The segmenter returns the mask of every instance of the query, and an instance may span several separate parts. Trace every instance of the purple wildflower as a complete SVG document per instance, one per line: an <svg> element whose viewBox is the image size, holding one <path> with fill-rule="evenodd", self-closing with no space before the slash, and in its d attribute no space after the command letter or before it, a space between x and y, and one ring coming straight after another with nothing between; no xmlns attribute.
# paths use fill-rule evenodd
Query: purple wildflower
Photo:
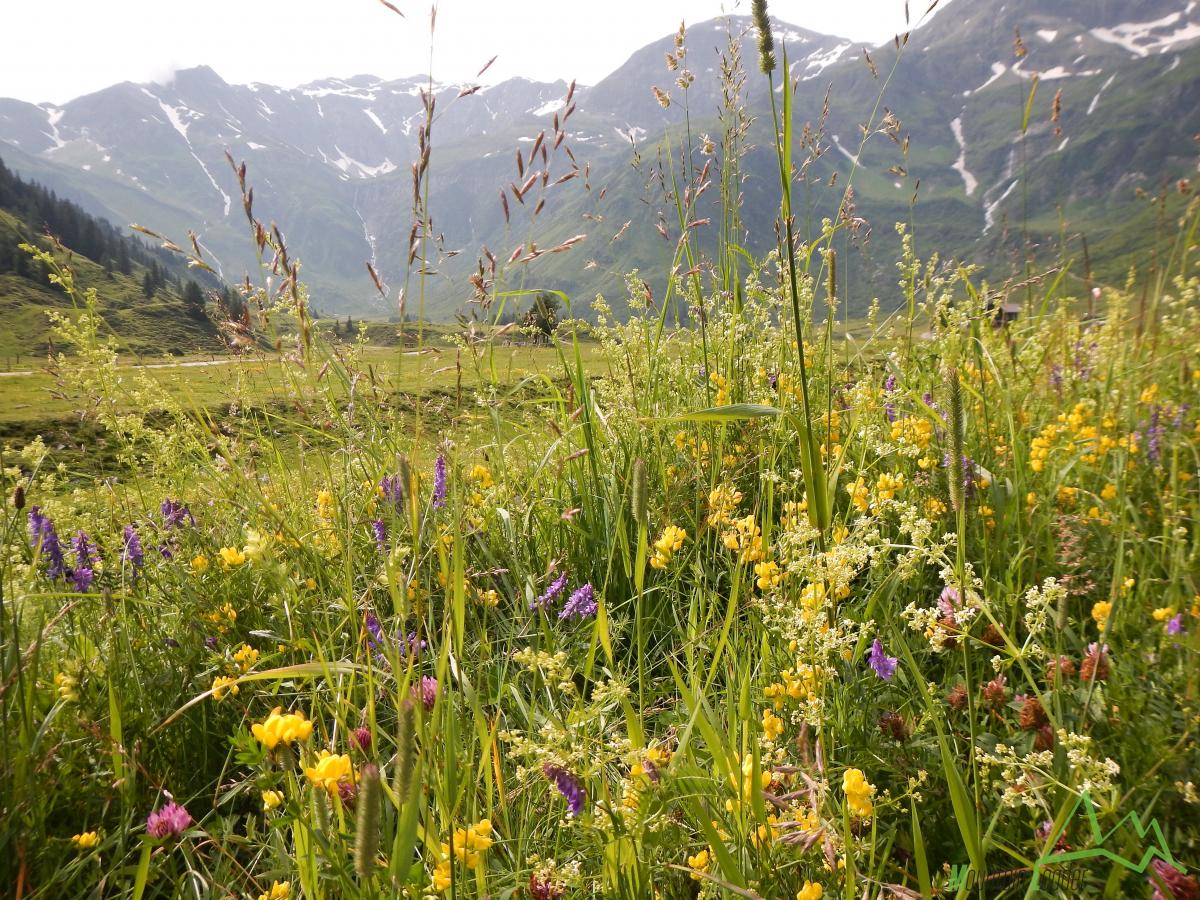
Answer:
<svg viewBox="0 0 1200 900"><path fill-rule="evenodd" d="M372 522L372 530L379 552L385 552L387 545L387 528L385 522L381 519L377 519Z"/></svg>
<svg viewBox="0 0 1200 900"><path fill-rule="evenodd" d="M132 567L133 578L136 579L144 562L144 554L139 535L133 525L129 524L125 526L123 533L123 548L122 562L129 562Z"/></svg>
<svg viewBox="0 0 1200 900"><path fill-rule="evenodd" d="M419 682L415 683L410 690L410 695L414 701L420 702L424 707L426 711L431 711L435 705L439 690L439 683L435 677L427 676L422 676Z"/></svg>
<svg viewBox="0 0 1200 900"><path fill-rule="evenodd" d="M561 593L565 587L567 582L567 574L564 572L548 587L544 593L533 600L530 604L530 609L543 609Z"/></svg>
<svg viewBox="0 0 1200 900"><path fill-rule="evenodd" d="M373 648L377 647L382 640L382 627L378 619L373 612L367 612L365 619L367 628L370 635L368 638L368 644Z"/></svg>
<svg viewBox="0 0 1200 900"><path fill-rule="evenodd" d="M52 580L65 576L67 569L60 541L52 521L41 511L40 507L34 506L29 511L29 525L32 542L37 553L48 561L47 574Z"/></svg>
<svg viewBox="0 0 1200 900"><path fill-rule="evenodd" d="M374 612L367 611L365 619L365 625L368 631L367 644L370 649L378 651L391 643L384 633L382 626ZM407 636L401 635L397 641L398 654L402 660L410 656L416 658L428 646L426 641L418 638L416 632L411 632ZM383 663L385 659L383 653L377 652L375 656L378 662Z"/></svg>
<svg viewBox="0 0 1200 900"><path fill-rule="evenodd" d="M81 530L72 538L71 546L79 565L92 565L99 560L99 553L96 546L85 532Z"/></svg>
<svg viewBox="0 0 1200 900"><path fill-rule="evenodd" d="M1179 635L1183 633L1185 629L1183 624L1184 618L1182 613L1178 613L1168 621L1166 629L1167 634L1173 636Z"/></svg>
<svg viewBox="0 0 1200 900"><path fill-rule="evenodd" d="M1061 390L1063 382L1063 367L1059 364L1055 364L1052 368L1049 380L1052 387L1061 395Z"/></svg>
<svg viewBox="0 0 1200 900"><path fill-rule="evenodd" d="M428 645L426 641L418 638L416 632L410 632L406 638L401 639L399 646L399 654L402 659L406 658L411 655L414 658L418 657L421 653Z"/></svg>
<svg viewBox="0 0 1200 900"><path fill-rule="evenodd" d="M897 417L896 412L896 404L889 399L886 403L884 409L886 417L889 423L895 422ZM884 392L888 395L892 394L896 388L897 380L895 374L889 374L883 385Z"/></svg>
<svg viewBox="0 0 1200 900"><path fill-rule="evenodd" d="M566 800L568 806L569 814L573 817L579 816L583 809L586 798L585 790L577 777L560 767L548 763L543 766L543 773L551 781Z"/></svg>
<svg viewBox="0 0 1200 900"><path fill-rule="evenodd" d="M74 589L79 593L86 593L90 588L94 578L94 570L88 566L80 565L71 570L70 575Z"/></svg>
<svg viewBox="0 0 1200 900"><path fill-rule="evenodd" d="M585 618L595 615L598 607L594 595L594 589L590 583L586 583L571 594L559 615L560 620L571 618Z"/></svg>
<svg viewBox="0 0 1200 900"><path fill-rule="evenodd" d="M1190 404L1186 403L1182 403L1176 408L1172 423L1172 427L1177 431L1182 428L1186 416L1190 409Z"/></svg>
<svg viewBox="0 0 1200 900"><path fill-rule="evenodd" d="M1151 464L1158 464L1161 454L1161 442L1165 432L1165 427L1161 421L1161 408L1156 404L1152 409L1148 430L1148 458Z"/></svg>
<svg viewBox="0 0 1200 900"><path fill-rule="evenodd" d="M160 506L160 511L164 521L164 527L169 530L182 527L186 521L190 525L195 526L195 519L186 504L170 499L164 499Z"/></svg>
<svg viewBox="0 0 1200 900"><path fill-rule="evenodd" d="M943 423L946 423L946 418L941 409L935 401L931 392L926 391L923 395L922 398L923 403L935 413Z"/></svg>
<svg viewBox="0 0 1200 900"><path fill-rule="evenodd" d="M442 508L445 504L446 492L447 488L446 481L446 463L444 455L439 455L436 460L434 468L434 478L432 508L437 509Z"/></svg>
<svg viewBox="0 0 1200 900"><path fill-rule="evenodd" d="M402 511L403 503L403 487L400 475L389 475L383 477L380 482L380 489L385 499L396 507L397 512Z"/></svg>
<svg viewBox="0 0 1200 900"><path fill-rule="evenodd" d="M218 646L218 638L215 636L207 636L204 641L205 647L211 650L216 650Z"/></svg>
<svg viewBox="0 0 1200 900"><path fill-rule="evenodd" d="M77 562L76 567L69 573L76 591L84 594L90 587L94 578L94 565L99 559L99 554L97 549L84 531L80 530L72 539L71 545Z"/></svg>
<svg viewBox="0 0 1200 900"><path fill-rule="evenodd" d="M880 640L876 638L873 642L868 658L871 669L883 680L890 681L894 676L899 658L887 656Z"/></svg>
<svg viewBox="0 0 1200 900"><path fill-rule="evenodd" d="M164 839L178 836L193 823L193 819L186 809L173 801L150 813L147 819L147 832L156 839Z"/></svg>
<svg viewBox="0 0 1200 900"><path fill-rule="evenodd" d="M968 500L973 496L975 488L975 484L977 472L977 467L975 461L969 456L965 454L962 457L962 474L964 495ZM943 467L949 470L952 464L952 460L949 452L943 453Z"/></svg>

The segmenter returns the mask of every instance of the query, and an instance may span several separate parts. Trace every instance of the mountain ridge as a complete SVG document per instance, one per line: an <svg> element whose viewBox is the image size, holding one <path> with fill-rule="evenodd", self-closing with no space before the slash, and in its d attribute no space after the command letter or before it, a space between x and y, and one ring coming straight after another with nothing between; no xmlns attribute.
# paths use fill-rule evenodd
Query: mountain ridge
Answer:
<svg viewBox="0 0 1200 900"><path fill-rule="evenodd" d="M1121 266L1140 248L1103 221L1112 207L1136 218L1136 185L1152 193L1194 169L1185 140L1186 111L1200 101L1200 21L1194 1L1148 0L1144 3L1010 0L944 10L911 34L883 102L899 124L891 136L859 131L897 54L889 43L867 51L845 39L776 22L796 79L797 126L825 124L810 173L813 222L835 213L852 167L859 215L873 224L876 249L859 242L850 282L859 308L888 289L895 244L888 236L894 221L909 221L951 257L983 256L997 266L1014 257L1014 220L1033 246L1054 240L1057 214L1079 223ZM322 309L381 315L398 311L378 298L364 267L372 259L390 284L402 284L411 216L411 168L424 115L425 76L386 80L369 75L314 80L291 90L265 84L229 85L209 66L177 71L167 85L122 83L54 107L0 99L0 153L27 176L84 195L85 204L115 220L137 221L178 237L194 226L217 268L234 281L255 264L225 150L248 163L257 211L280 224ZM629 268L662 279L668 267L647 177L630 174L632 153L648 155L685 125L683 98L663 60L675 45L670 34L639 49L603 80L575 88L573 118L562 126L564 151L545 159L544 209L536 216L510 193L507 221L497 195L522 183L513 162L564 114L567 83L514 78L486 87L434 83L438 116L433 129L432 213L445 250L430 288L428 313L442 319L467 306L480 245L506 258L517 242L545 247L581 232L589 239L562 257L534 260L505 284L562 286L584 303L597 291L620 295ZM755 124L747 169L748 220L769 234L770 160L757 150L769 137L761 122L766 89L758 80L748 17L724 17L688 26L684 65L696 75L687 97L694 140L719 128L721 55L740 55ZM1036 71L1041 85L1030 127L1020 134L1021 107ZM1052 123L1049 102L1062 87L1061 116ZM1014 58L1012 28L1020 31L1024 57ZM828 118L820 115L828 84L833 86ZM651 87L675 98L664 109ZM1115 123L1101 120L1117 109L1123 114Z"/></svg>

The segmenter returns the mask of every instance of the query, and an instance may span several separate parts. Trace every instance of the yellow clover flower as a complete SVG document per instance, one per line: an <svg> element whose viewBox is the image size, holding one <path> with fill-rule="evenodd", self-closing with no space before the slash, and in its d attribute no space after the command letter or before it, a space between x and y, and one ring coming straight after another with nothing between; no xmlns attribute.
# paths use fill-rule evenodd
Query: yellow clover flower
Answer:
<svg viewBox="0 0 1200 900"><path fill-rule="evenodd" d="M236 677L230 676L217 676L213 682L211 692L213 699L219 702L224 699L226 693L236 696L240 691Z"/></svg>
<svg viewBox="0 0 1200 900"><path fill-rule="evenodd" d="M71 840L72 844L80 851L89 850L97 846L100 840L98 832L94 831L88 831L72 835Z"/></svg>
<svg viewBox="0 0 1200 900"><path fill-rule="evenodd" d="M264 892L259 895L258 900L290 900L290 883L284 882L273 881L269 890Z"/></svg>
<svg viewBox="0 0 1200 900"><path fill-rule="evenodd" d="M282 792L277 790L266 790L261 793L264 811L269 811L277 808L283 804L284 800L284 796Z"/></svg>
<svg viewBox="0 0 1200 900"><path fill-rule="evenodd" d="M875 787L866 780L863 771L852 767L843 774L843 790L846 796L848 807L852 814L861 818L868 818L872 813L873 807L871 798L875 791Z"/></svg>
<svg viewBox="0 0 1200 900"><path fill-rule="evenodd" d="M710 862L710 853L707 848L694 855L688 856L687 861L688 866L693 870L691 874L692 879L699 881L703 880L702 876L697 873L707 872Z"/></svg>
<svg viewBox="0 0 1200 900"><path fill-rule="evenodd" d="M336 794L341 783L353 783L355 779L350 757L344 754L334 754L327 750L321 750L314 765L305 768L305 775L313 786L325 790L331 794Z"/></svg>
<svg viewBox="0 0 1200 900"><path fill-rule="evenodd" d="M305 741L311 736L313 724L304 717L303 713L294 713L282 714L282 707L276 707L264 723L254 723L251 727L253 736L269 750L273 750L280 744Z"/></svg>

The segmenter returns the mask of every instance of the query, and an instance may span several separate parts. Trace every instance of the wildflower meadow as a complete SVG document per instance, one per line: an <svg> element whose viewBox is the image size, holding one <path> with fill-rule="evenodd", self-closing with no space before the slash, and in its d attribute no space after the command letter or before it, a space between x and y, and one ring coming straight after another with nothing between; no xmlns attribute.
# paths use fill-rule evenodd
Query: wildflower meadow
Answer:
<svg viewBox="0 0 1200 900"><path fill-rule="evenodd" d="M33 250L79 309L55 326L76 351L59 359L60 387L98 422L117 462L99 477L81 477L39 439L3 449L0 534L0 893L10 897L571 898L1198 897L1200 670L1200 291L1193 253L1200 210L1189 206L1154 271L1113 287L1048 274L1005 291L1019 315L997 316L997 289L977 269L922 256L905 226L894 278L900 309L847 324L839 314L837 235L854 225L850 215L794 236L786 51L764 29L746 90L771 91L779 169L776 250L755 259L726 239L713 251L689 237L698 193L710 181L736 221L738 121L717 148L679 148L676 273L653 304L632 276L627 320L603 298L564 297L542 369L512 382L496 375L510 335L488 326L457 338L457 358L481 386L438 405L401 402L378 387L361 344L332 345L314 328L302 280L279 234L254 218L245 166L240 172L251 236L263 255L264 283L243 288L261 330L276 340L285 384L277 405L235 404L219 419L119 364L93 303L60 253ZM490 319L522 297L495 259L478 283ZM417 295L437 196L417 195L411 297ZM674 295L694 308L690 326L674 322Z"/></svg>

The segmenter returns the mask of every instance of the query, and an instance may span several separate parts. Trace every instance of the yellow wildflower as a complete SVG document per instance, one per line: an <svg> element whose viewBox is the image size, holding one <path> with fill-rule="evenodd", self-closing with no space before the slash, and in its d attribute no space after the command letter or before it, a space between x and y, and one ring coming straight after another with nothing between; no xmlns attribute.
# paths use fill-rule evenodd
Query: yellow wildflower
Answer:
<svg viewBox="0 0 1200 900"><path fill-rule="evenodd" d="M260 894L257 900L289 900L290 896L290 883L284 882L273 881L269 890Z"/></svg>
<svg viewBox="0 0 1200 900"><path fill-rule="evenodd" d="M707 872L710 862L710 851L706 848L700 851L696 854L687 857L687 864L689 868L693 870L691 874L692 879L699 881L704 880L699 873Z"/></svg>
<svg viewBox="0 0 1200 900"><path fill-rule="evenodd" d="M333 495L329 490L322 490L317 493L316 503L318 516L323 520L328 520L332 518L335 503Z"/></svg>
<svg viewBox="0 0 1200 900"><path fill-rule="evenodd" d="M248 556L236 547L228 546L220 549L219 554L223 564L226 567L233 567L241 565L246 562Z"/></svg>
<svg viewBox="0 0 1200 900"><path fill-rule="evenodd" d="M350 756L343 754L334 754L327 750L321 750L314 765L306 767L304 771L306 777L314 787L321 788L332 794L336 794L341 783L353 783L356 779L352 768Z"/></svg>
<svg viewBox="0 0 1200 900"><path fill-rule="evenodd" d="M252 735L270 751L280 744L304 741L311 736L313 727L312 722L308 721L302 713L294 713L282 714L282 707L276 707L269 715L264 723L254 723L251 727Z"/></svg>
<svg viewBox="0 0 1200 900"><path fill-rule="evenodd" d="M853 504L860 512L865 513L869 510L869 490L866 485L863 478L859 477L851 484L846 487L847 492L849 493Z"/></svg>
<svg viewBox="0 0 1200 900"><path fill-rule="evenodd" d="M805 880L801 890L797 893L796 900L820 900L823 895L823 887L819 884Z"/></svg>
<svg viewBox="0 0 1200 900"><path fill-rule="evenodd" d="M264 810L269 811L277 808L282 805L284 801L284 797L283 793L277 790L264 790L261 794Z"/></svg>
<svg viewBox="0 0 1200 900"><path fill-rule="evenodd" d="M234 654L233 659L238 665L242 672L248 672L256 663L259 657L259 651L248 644L243 644L241 648Z"/></svg>
<svg viewBox="0 0 1200 900"><path fill-rule="evenodd" d="M1111 483L1105 485L1100 494L1101 499L1108 501L1114 499L1117 495L1117 489L1115 485Z"/></svg>
<svg viewBox="0 0 1200 900"><path fill-rule="evenodd" d="M1111 613L1113 603L1106 601L1098 601L1092 606L1091 615L1101 633L1105 630L1107 621Z"/></svg>
<svg viewBox="0 0 1200 900"><path fill-rule="evenodd" d="M493 845L492 826L489 819L484 819L473 825L455 830L453 836L453 855L469 869L477 868L482 859L482 854ZM451 853L451 844L441 843L442 855L448 859Z"/></svg>
<svg viewBox="0 0 1200 900"><path fill-rule="evenodd" d="M650 565L657 569L665 569L671 560L674 554L680 550L687 536L685 529L672 525L667 525L662 533L653 543L654 554L650 560Z"/></svg>
<svg viewBox="0 0 1200 900"><path fill-rule="evenodd" d="M850 812L857 817L864 818L871 816L873 810L873 806L871 798L875 792L875 787L866 780L863 771L852 767L844 773L842 785Z"/></svg>
<svg viewBox="0 0 1200 900"><path fill-rule="evenodd" d="M82 851L91 849L97 846L100 840L98 832L94 831L88 831L72 835L71 841L77 849Z"/></svg>
<svg viewBox="0 0 1200 900"><path fill-rule="evenodd" d="M448 891L452 885L451 864L448 858L439 862L435 868L431 879L432 887L436 890L440 892Z"/></svg>
<svg viewBox="0 0 1200 900"><path fill-rule="evenodd" d="M781 718L773 714L770 709L764 709L762 716L762 724L764 735L768 741L774 741L784 732L784 723Z"/></svg>
<svg viewBox="0 0 1200 900"><path fill-rule="evenodd" d="M265 553L271 538L254 529L246 528L247 541L243 548L242 552L243 558L254 562L260 559Z"/></svg>
<svg viewBox="0 0 1200 900"><path fill-rule="evenodd" d="M240 691L236 678L232 676L219 676L214 679L211 690L212 698L218 702L224 699L226 693L236 696Z"/></svg>
<svg viewBox="0 0 1200 900"><path fill-rule="evenodd" d="M79 699L78 688L78 681L75 677L59 671L54 677L55 686L60 698L68 702L77 702Z"/></svg>
<svg viewBox="0 0 1200 900"><path fill-rule="evenodd" d="M732 812L742 804L750 802L756 791L755 780L753 776L754 760L752 755L748 754L741 761L741 777L740 781L734 774L728 777L729 786L734 792L736 799L727 800L725 805L728 812ZM770 786L772 779L771 772L760 769L757 790L765 790Z"/></svg>
<svg viewBox="0 0 1200 900"><path fill-rule="evenodd" d="M708 524L715 527L731 523L731 515L742 499L742 493L729 485L721 485L710 491L708 499L708 507L709 511Z"/></svg>
<svg viewBox="0 0 1200 900"><path fill-rule="evenodd" d="M1176 614L1176 608L1172 606L1167 607L1161 607L1156 609L1151 613L1154 620L1158 622L1163 622L1168 620Z"/></svg>
<svg viewBox="0 0 1200 900"><path fill-rule="evenodd" d="M778 586L781 582L785 573L781 570L776 562L772 560L764 561L753 566L756 577L756 583L759 589L765 591Z"/></svg>
<svg viewBox="0 0 1200 900"><path fill-rule="evenodd" d="M203 554L199 554L191 559L191 567L194 573L200 574L206 571L209 567L209 560L207 556Z"/></svg>
<svg viewBox="0 0 1200 900"><path fill-rule="evenodd" d="M476 482L480 489L488 489L494 485L494 479L489 469L485 466L481 464L475 464L468 474L468 479Z"/></svg>

